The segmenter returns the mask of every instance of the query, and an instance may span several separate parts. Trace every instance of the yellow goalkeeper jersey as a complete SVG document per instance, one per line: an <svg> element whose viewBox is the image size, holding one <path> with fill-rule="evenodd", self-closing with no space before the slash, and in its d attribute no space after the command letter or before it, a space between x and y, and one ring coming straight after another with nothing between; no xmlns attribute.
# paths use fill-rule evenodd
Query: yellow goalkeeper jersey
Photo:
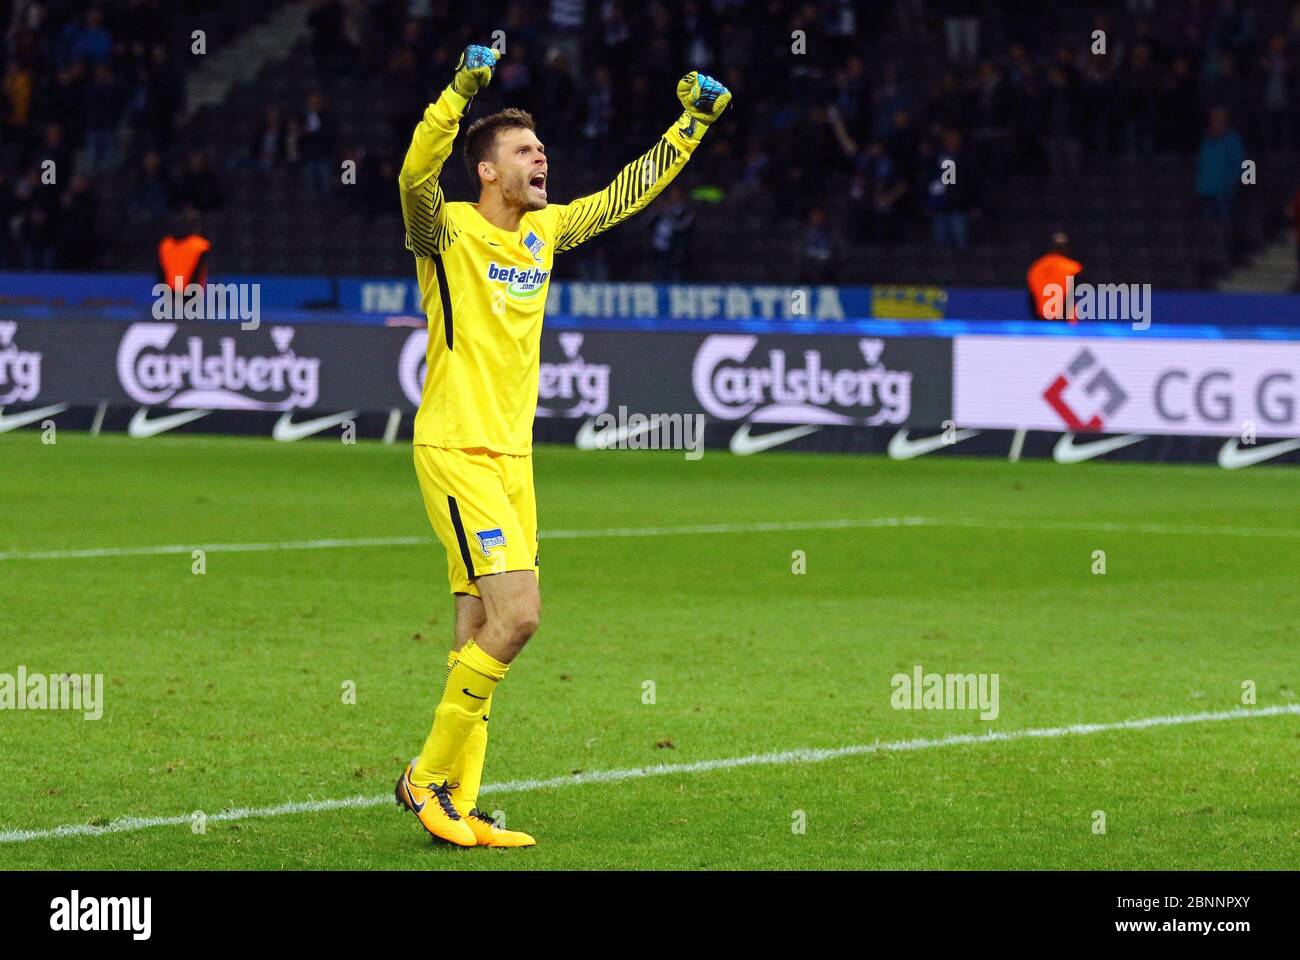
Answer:
<svg viewBox="0 0 1300 960"><path fill-rule="evenodd" d="M645 207L683 168L707 127L694 123L690 136L674 125L647 152L624 167L609 186L595 194L525 214L517 231L502 230L485 219L472 202L446 202L437 178L452 147L467 100L448 87L427 109L415 131L398 179L408 248L415 254L422 308L428 319L427 368L413 442L448 448L483 448L503 454L529 454L538 393L541 330L554 254L572 249Z"/></svg>

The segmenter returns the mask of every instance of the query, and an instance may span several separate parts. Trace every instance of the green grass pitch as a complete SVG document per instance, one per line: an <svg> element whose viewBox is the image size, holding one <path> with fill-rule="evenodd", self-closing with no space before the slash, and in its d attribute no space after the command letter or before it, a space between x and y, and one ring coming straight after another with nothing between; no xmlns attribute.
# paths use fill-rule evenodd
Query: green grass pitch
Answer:
<svg viewBox="0 0 1300 960"><path fill-rule="evenodd" d="M98 722L64 711L0 711L0 833L111 823L124 816L168 818L163 826L0 843L0 867L93 869L1000 868L1294 868L1300 861L1300 714L934 746L940 738L1235 710L1251 680L1259 708L1295 706L1300 679L1300 509L1294 470L1107 464L1072 466L934 457L903 463L872 457L772 453L743 459L710 450L699 463L668 453L538 448L536 470L542 527L542 625L496 696L483 806L540 838L530 851L456 850L436 846L391 801L392 783L426 736L452 630L443 551L437 543L208 552L203 575L195 575L189 546L430 536L407 446L181 436L145 440L61 434L54 446L27 432L0 438L0 672L103 673L106 705ZM967 710L894 710L890 678L919 664L928 672L998 674L1001 712L990 722ZM757 762L600 782L530 785L568 776L912 739L922 749L873 751L819 762ZM387 796L389 803L210 822L201 834L177 817L299 802ZM31 559L30 552L168 546L177 552ZM925 518L878 527L817 522ZM1105 551L1106 574L1093 573L1095 550Z"/></svg>

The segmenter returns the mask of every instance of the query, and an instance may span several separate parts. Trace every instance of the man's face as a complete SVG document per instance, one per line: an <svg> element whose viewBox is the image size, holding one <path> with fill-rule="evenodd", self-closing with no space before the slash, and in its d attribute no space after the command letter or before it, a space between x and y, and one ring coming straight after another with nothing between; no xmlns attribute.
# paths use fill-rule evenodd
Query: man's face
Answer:
<svg viewBox="0 0 1300 960"><path fill-rule="evenodd" d="M542 210L548 205L546 185L548 166L543 145L531 129L517 127L499 131L495 141L495 160L483 162L495 176L498 185L507 204L529 211Z"/></svg>

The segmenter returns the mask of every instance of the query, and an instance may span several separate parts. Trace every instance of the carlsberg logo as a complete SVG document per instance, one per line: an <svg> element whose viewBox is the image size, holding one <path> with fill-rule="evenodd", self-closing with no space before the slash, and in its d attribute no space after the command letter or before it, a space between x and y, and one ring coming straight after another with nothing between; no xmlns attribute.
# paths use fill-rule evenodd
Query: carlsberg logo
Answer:
<svg viewBox="0 0 1300 960"><path fill-rule="evenodd" d="M905 370L890 370L881 358L885 342L867 337L857 341L862 358L855 366L835 367L828 365L821 350L809 348L795 352L777 348L756 351L760 338L752 335L712 335L702 343L693 362L692 379L696 397L707 413L724 420L750 419L765 422L874 425L905 422L910 413L912 372Z"/></svg>
<svg viewBox="0 0 1300 960"><path fill-rule="evenodd" d="M542 361L540 365L537 415L541 417L575 417L605 412L609 403L610 365L586 361L581 353L584 335L576 331L566 331L558 334L558 342L566 360L560 363ZM553 408L541 405L545 402L559 401L563 406Z"/></svg>
<svg viewBox="0 0 1300 960"><path fill-rule="evenodd" d="M513 299L530 299L538 295L544 288L550 272L536 267L521 268L506 266L498 266L494 261L488 265L487 278L492 281L506 285L506 294Z"/></svg>
<svg viewBox="0 0 1300 960"><path fill-rule="evenodd" d="M0 321L0 404L31 401L40 393L42 353L21 350L14 341L17 325L15 321Z"/></svg>
<svg viewBox="0 0 1300 960"><path fill-rule="evenodd" d="M249 355L239 350L248 340L229 336L218 336L216 349L211 351L202 336L192 335L173 345L179 326L169 323L135 323L128 329L118 347L117 370L123 389L135 400L144 405L189 408L284 410L313 407L318 397L320 358L300 356L290 347L295 333L292 327L273 327L269 329L274 355Z"/></svg>

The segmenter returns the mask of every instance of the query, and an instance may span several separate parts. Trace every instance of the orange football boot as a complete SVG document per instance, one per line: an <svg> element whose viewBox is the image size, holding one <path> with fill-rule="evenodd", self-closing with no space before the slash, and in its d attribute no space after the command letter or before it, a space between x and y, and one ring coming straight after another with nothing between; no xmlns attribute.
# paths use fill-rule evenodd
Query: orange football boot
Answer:
<svg viewBox="0 0 1300 960"><path fill-rule="evenodd" d="M434 837L462 847L470 847L479 845L478 835L458 813L452 802L447 784L420 787L409 782L415 760L411 760L396 784L395 795L397 804L413 812L424 828Z"/></svg>
<svg viewBox="0 0 1300 960"><path fill-rule="evenodd" d="M520 831L508 830L498 826L492 818L475 808L464 819L476 836L478 845L501 848L513 848L533 846L537 843L533 837Z"/></svg>

